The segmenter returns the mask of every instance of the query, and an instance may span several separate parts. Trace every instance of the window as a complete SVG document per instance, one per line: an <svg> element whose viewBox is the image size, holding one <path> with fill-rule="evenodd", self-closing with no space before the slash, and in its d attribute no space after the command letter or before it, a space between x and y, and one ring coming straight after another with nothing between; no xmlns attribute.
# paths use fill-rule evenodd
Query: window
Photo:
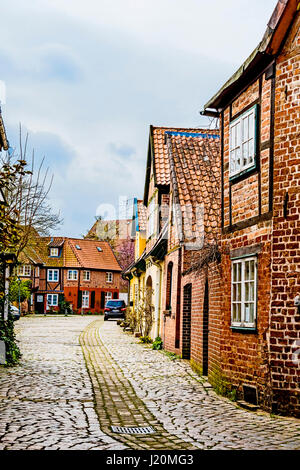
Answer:
<svg viewBox="0 0 300 470"><path fill-rule="evenodd" d="M59 270L57 269L48 269L47 276L48 283L49 282L55 282L59 280Z"/></svg>
<svg viewBox="0 0 300 470"><path fill-rule="evenodd" d="M68 270L68 280L77 280L78 278L78 271L76 270Z"/></svg>
<svg viewBox="0 0 300 470"><path fill-rule="evenodd" d="M81 250L81 248L77 243L75 246L77 250Z"/></svg>
<svg viewBox="0 0 300 470"><path fill-rule="evenodd" d="M97 246L97 248L98 252L102 252L103 251L101 247Z"/></svg>
<svg viewBox="0 0 300 470"><path fill-rule="evenodd" d="M83 281L89 281L90 279L90 271L83 271Z"/></svg>
<svg viewBox="0 0 300 470"><path fill-rule="evenodd" d="M112 299L112 292L106 292L105 295L105 304L110 300Z"/></svg>
<svg viewBox="0 0 300 470"><path fill-rule="evenodd" d="M47 294L47 306L51 307L52 306L58 306L58 294Z"/></svg>
<svg viewBox="0 0 300 470"><path fill-rule="evenodd" d="M256 127L257 105L256 105L236 119L230 124L230 176L234 176L239 174L245 170L255 167L255 159L256 137L255 133Z"/></svg>
<svg viewBox="0 0 300 470"><path fill-rule="evenodd" d="M148 230L148 238L152 236L155 232L155 216L156 210L155 212L156 207L155 202L155 198L153 198L148 207Z"/></svg>
<svg viewBox="0 0 300 470"><path fill-rule="evenodd" d="M82 294L82 307L85 308L89 308L89 298L90 294L89 291L83 291Z"/></svg>
<svg viewBox="0 0 300 470"><path fill-rule="evenodd" d="M106 282L111 283L113 282L113 273L111 272L107 272L106 275Z"/></svg>
<svg viewBox="0 0 300 470"><path fill-rule="evenodd" d="M22 266L18 266L17 271L17 275L19 276L30 277L31 275L31 266L29 265L24 265Z"/></svg>
<svg viewBox="0 0 300 470"><path fill-rule="evenodd" d="M241 327L254 328L256 325L256 300L257 278L257 260L255 256L243 259L232 261L232 291L231 296L232 326Z"/></svg>
<svg viewBox="0 0 300 470"><path fill-rule="evenodd" d="M57 248L50 248L50 256L53 257L58 257L59 255L59 249Z"/></svg>

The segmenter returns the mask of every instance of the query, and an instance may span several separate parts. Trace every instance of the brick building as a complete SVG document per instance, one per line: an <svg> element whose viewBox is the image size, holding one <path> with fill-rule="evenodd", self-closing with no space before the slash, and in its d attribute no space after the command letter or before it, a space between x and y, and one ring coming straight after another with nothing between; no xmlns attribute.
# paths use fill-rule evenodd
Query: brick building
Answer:
<svg viewBox="0 0 300 470"><path fill-rule="evenodd" d="M23 255L23 264L18 267L18 276L22 279L32 279L32 301L31 310L37 313L45 313L49 311L59 311L59 305L62 300L70 301L74 313L82 313L86 312L99 313L104 310L106 300L119 297L121 267L116 259L110 246L107 242L82 239L75 239L63 237L39 237L35 244L27 248Z"/></svg>
<svg viewBox="0 0 300 470"><path fill-rule="evenodd" d="M218 255L217 247L219 230L218 221L220 201L220 191L219 138L218 131L198 130L198 132L166 132L166 139L170 170L170 192L169 229L167 253L164 259L164 270L162 282L162 303L163 319L161 331L165 349L174 352L191 361L194 367L202 374L207 375L208 363L212 369L212 358L219 360L217 335L219 331L218 314L220 303L220 275L217 267ZM208 324L207 320L208 304L215 316L211 315L209 328L211 332L210 349L210 361L208 361Z"/></svg>
<svg viewBox="0 0 300 470"><path fill-rule="evenodd" d="M238 71L205 106L205 115L220 117L221 139L221 217L222 287L220 353L219 381L227 388L234 387L239 395L273 412L290 413L299 416L299 362L295 358L294 352L300 338L300 316L293 300L300 290L300 247L299 243L300 223L299 157L300 145L300 73L299 2L295 0L281 0L277 4L263 39L256 49Z"/></svg>

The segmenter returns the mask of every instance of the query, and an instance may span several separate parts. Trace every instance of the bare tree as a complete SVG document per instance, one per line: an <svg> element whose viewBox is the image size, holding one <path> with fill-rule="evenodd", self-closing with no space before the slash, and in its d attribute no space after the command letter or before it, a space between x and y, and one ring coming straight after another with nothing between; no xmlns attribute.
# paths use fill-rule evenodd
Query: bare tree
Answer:
<svg viewBox="0 0 300 470"><path fill-rule="evenodd" d="M48 202L48 197L53 181L53 176L50 176L48 167L44 171L44 164L45 158L43 158L40 164L36 167L34 149L30 157L28 155L28 133L23 140L21 125L20 127L19 136L19 150L11 155L8 154L1 159L1 167L10 166L22 163L24 166L24 171L16 174L16 176L4 189L4 195L8 205L7 216L13 218L21 229L22 234L15 250L17 255L30 243L35 240L38 234L44 236L49 235L50 231L57 228L61 223L59 212L55 212Z"/></svg>

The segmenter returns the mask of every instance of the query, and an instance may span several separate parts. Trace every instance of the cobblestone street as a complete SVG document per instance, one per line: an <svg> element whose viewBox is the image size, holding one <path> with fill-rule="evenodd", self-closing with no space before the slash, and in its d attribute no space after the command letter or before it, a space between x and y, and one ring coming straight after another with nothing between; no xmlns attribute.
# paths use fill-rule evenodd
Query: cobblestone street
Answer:
<svg viewBox="0 0 300 470"><path fill-rule="evenodd" d="M137 339L126 333L112 321L105 322L97 317L56 317L23 318L17 324L18 337L23 355L21 366L9 369L0 368L0 449L82 449L119 450L128 448L143 449L300 449L300 422L295 419L272 417L264 413L252 413L239 408L233 403L216 395L191 369L187 361L171 360L162 352L153 350L148 346L139 344ZM122 426L153 426L155 433L141 436L113 434L111 425Z"/></svg>

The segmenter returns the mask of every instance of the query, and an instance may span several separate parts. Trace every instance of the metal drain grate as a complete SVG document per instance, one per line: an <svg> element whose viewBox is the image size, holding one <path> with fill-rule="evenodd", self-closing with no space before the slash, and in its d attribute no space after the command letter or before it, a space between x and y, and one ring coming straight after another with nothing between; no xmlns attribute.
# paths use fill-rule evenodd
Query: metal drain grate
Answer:
<svg viewBox="0 0 300 470"><path fill-rule="evenodd" d="M150 426L146 427L127 427L111 426L111 428L114 433L123 434L139 434L137 435L146 434L151 434L155 433L155 432L154 428Z"/></svg>

